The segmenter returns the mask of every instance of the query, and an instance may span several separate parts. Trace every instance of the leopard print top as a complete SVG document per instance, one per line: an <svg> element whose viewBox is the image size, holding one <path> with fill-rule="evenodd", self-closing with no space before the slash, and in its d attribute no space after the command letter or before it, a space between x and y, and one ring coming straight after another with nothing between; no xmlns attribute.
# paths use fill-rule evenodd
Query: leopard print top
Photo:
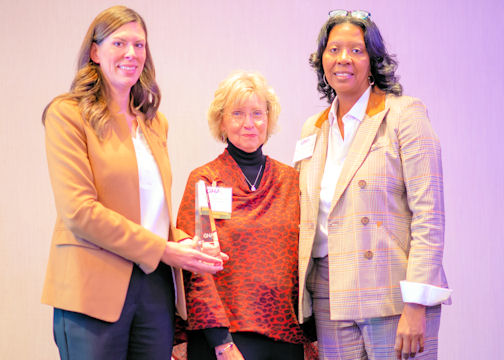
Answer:
<svg viewBox="0 0 504 360"><path fill-rule="evenodd" d="M194 236L194 203L195 183L202 178L208 185L215 181L220 187L232 187L232 219L216 219L216 225L222 251L228 254L230 258L224 265L224 270L214 275L184 272L188 313L188 330L195 330L217 327L228 327L231 333L239 331L255 332L277 340L293 343L301 343L306 341L297 321L296 312L298 297L298 273L299 195L298 172L293 168L267 157L262 180L257 190L251 192L237 164L226 150L212 162L193 170L189 177L178 214L177 227L190 235Z"/></svg>

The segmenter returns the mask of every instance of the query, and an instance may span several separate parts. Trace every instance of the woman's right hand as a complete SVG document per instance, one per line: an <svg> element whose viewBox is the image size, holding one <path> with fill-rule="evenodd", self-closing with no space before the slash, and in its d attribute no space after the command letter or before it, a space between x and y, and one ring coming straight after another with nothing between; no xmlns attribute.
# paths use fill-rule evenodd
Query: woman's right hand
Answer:
<svg viewBox="0 0 504 360"><path fill-rule="evenodd" d="M196 249L196 241L189 240L178 242L173 242L169 241L162 256L161 261L171 266L197 273L209 273L214 274L223 269L223 260L227 260L227 254L220 253L225 256L217 257L208 255Z"/></svg>
<svg viewBox="0 0 504 360"><path fill-rule="evenodd" d="M215 351L216 357L219 360L244 360L243 356L236 345L237 344L231 343L227 343L215 347ZM221 353L221 355L218 354Z"/></svg>

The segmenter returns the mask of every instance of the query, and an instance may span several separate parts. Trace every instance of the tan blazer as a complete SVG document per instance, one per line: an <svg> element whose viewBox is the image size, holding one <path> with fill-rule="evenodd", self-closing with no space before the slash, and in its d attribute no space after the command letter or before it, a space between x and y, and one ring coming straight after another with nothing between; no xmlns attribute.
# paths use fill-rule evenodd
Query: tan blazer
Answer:
<svg viewBox="0 0 504 360"><path fill-rule="evenodd" d="M443 182L439 141L430 124L425 107L420 100L405 96L386 95L375 90L370 96L365 116L356 133L337 183L328 218L329 284L331 320L358 319L387 316L401 313L403 306L399 281L405 280L443 287L448 287L442 264L444 237L444 217ZM312 314L310 295L306 288L306 279L312 267L311 253L316 230L321 182L325 165L329 130L328 113L328 109L306 120L301 138L316 134L316 142L313 156L296 164L300 171L301 211L299 260L300 293L299 300L299 317L302 322Z"/></svg>
<svg viewBox="0 0 504 360"><path fill-rule="evenodd" d="M42 298L43 303L66 310L82 313L109 322L118 320L123 307L132 271L133 263L137 263L147 274L154 271L159 263L168 239L161 238L141 226L139 183L135 152L126 120L111 119L104 141L100 141L88 123L83 121L76 103L69 100L56 100L48 109L45 125L47 160L57 213ZM171 198L171 173L166 141L168 126L166 119L159 113L148 127L142 116L136 117L160 171L171 223L175 221L172 213ZM177 310L182 317L186 318L185 299L180 269L175 269L177 296ZM170 224L170 241L177 240L178 231Z"/></svg>

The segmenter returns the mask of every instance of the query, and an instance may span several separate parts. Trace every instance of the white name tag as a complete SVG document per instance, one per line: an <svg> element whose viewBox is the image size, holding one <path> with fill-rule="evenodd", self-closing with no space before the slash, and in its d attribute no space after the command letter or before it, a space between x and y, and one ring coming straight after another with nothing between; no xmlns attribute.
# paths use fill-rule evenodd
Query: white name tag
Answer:
<svg viewBox="0 0 504 360"><path fill-rule="evenodd" d="M316 134L312 135L302 139L298 140L296 144L293 162L294 164L299 161L310 157L313 155L315 145L316 141Z"/></svg>
<svg viewBox="0 0 504 360"><path fill-rule="evenodd" d="M210 200L211 207L213 216L216 219L230 219L232 210L232 188L207 186L208 195ZM202 212L208 211L207 206L206 198L206 194L201 194L200 199L202 199L201 204L203 210ZM200 189L197 190L201 191Z"/></svg>

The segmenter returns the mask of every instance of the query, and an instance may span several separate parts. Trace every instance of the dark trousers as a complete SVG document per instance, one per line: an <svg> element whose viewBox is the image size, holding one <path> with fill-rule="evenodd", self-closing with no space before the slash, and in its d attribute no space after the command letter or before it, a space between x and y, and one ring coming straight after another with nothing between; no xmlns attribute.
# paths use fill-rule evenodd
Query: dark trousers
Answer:
<svg viewBox="0 0 504 360"><path fill-rule="evenodd" d="M118 321L113 323L102 321L83 314L55 308L53 328L55 340L62 360L123 360L121 359L169 360L171 356L174 332L174 291L171 268L161 263L153 273L147 275L135 265L134 266L124 306Z"/></svg>
<svg viewBox="0 0 504 360"><path fill-rule="evenodd" d="M303 344L295 344L273 340L267 337L256 333L248 332L238 332L232 333L233 341L242 354L245 360L304 360L304 355ZM202 331L188 331L187 360L216 360L215 350L209 346Z"/></svg>

